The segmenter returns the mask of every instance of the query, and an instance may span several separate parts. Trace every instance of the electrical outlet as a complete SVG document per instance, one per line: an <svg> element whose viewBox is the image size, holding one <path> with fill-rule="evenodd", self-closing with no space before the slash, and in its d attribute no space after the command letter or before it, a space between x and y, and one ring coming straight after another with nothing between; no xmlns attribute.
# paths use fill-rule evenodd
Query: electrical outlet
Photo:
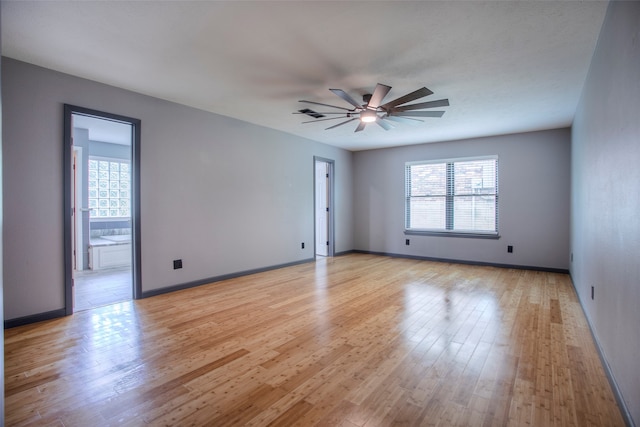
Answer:
<svg viewBox="0 0 640 427"><path fill-rule="evenodd" d="M179 269L183 268L182 261L181 259L178 259L173 261L173 269Z"/></svg>
<svg viewBox="0 0 640 427"><path fill-rule="evenodd" d="M304 249L305 248L305 244L303 241L301 244L301 249Z"/></svg>
<svg viewBox="0 0 640 427"><path fill-rule="evenodd" d="M408 245L406 246L410 245L410 239L406 239L405 241L405 245Z"/></svg>
<svg viewBox="0 0 640 427"><path fill-rule="evenodd" d="M509 253L513 253L513 247L512 245L508 245L507 248L507 252Z"/></svg>

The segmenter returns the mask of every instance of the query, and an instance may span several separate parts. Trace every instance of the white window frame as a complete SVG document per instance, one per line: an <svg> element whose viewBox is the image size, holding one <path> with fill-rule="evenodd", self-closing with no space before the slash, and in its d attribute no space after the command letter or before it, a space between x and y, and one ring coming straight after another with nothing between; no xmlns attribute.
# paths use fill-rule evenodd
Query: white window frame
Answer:
<svg viewBox="0 0 640 427"><path fill-rule="evenodd" d="M499 168L498 155L458 158L440 159L421 161L405 162L405 234L418 235L429 235L463 237L493 238L495 239L499 238L498 218L499 196L498 184ZM454 164L459 162L482 161L485 160L495 160L495 192L487 194L495 196L495 226L493 230L477 230L453 229L455 210L453 206L455 198L461 196L460 194L455 194L454 183L455 181ZM429 164L444 164L447 169L445 203L447 205L445 213L445 228L419 228L411 227L411 201L415 196L410 195L411 189L411 167L419 165L428 165Z"/></svg>

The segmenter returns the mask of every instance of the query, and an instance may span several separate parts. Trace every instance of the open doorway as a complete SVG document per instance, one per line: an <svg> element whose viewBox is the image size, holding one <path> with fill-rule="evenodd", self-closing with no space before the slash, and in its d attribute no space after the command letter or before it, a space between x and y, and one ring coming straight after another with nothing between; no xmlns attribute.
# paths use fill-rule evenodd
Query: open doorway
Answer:
<svg viewBox="0 0 640 427"><path fill-rule="evenodd" d="M325 257L330 256L334 256L334 224L333 187L334 161L318 157L314 157L314 206L315 242L315 255Z"/></svg>
<svg viewBox="0 0 640 427"><path fill-rule="evenodd" d="M65 105L65 220L65 310L68 315L78 311L129 300L140 297L139 204L139 148L140 120L72 106Z"/></svg>

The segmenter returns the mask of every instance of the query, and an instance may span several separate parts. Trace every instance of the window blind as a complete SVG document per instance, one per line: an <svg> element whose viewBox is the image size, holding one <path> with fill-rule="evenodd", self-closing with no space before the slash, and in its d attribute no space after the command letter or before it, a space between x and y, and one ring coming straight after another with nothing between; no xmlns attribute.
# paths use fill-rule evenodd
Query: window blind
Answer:
<svg viewBox="0 0 640 427"><path fill-rule="evenodd" d="M406 163L405 170L406 196L405 230L489 234L498 234L498 157L483 158Z"/></svg>

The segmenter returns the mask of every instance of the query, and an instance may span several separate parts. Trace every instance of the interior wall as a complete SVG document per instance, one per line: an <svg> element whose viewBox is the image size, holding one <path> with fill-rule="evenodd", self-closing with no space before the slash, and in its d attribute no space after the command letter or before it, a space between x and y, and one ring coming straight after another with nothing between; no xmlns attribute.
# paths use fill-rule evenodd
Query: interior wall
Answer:
<svg viewBox="0 0 640 427"><path fill-rule="evenodd" d="M5 238L12 246L4 253L5 319L14 319L61 309L64 305L62 149L63 103L141 119L141 208L142 292L152 291L218 276L313 259L313 197L314 155L335 160L336 198L336 252L347 251L353 248L352 211L352 153L333 147L229 118L4 58L2 87L5 110L3 136L5 143L4 172ZM173 259L183 259L183 269L173 270Z"/></svg>
<svg viewBox="0 0 640 427"><path fill-rule="evenodd" d="M436 258L567 270L569 266L570 133L568 128L555 130L374 150L354 153L356 206L355 210L355 249L367 251ZM405 162L414 161L474 157L475 156L499 155L499 239L404 235L405 195ZM513 253L507 253L507 245L513 245ZM409 239L410 245L405 245L405 239Z"/></svg>
<svg viewBox="0 0 640 427"><path fill-rule="evenodd" d="M89 155L92 156L120 159L131 159L131 145L125 145L98 141L88 140L89 151Z"/></svg>
<svg viewBox="0 0 640 427"><path fill-rule="evenodd" d="M637 259L640 251L640 114L640 2L613 2L609 5L572 128L572 200L571 249L574 256L571 271L574 284L599 345L631 416L636 424L640 423L640 335L637 330L640 323L640 264ZM594 299L590 297L594 286Z"/></svg>
<svg viewBox="0 0 640 427"><path fill-rule="evenodd" d="M3 139L2 124L3 120L2 109L2 68L1 47L0 50L0 317L4 318L4 308L3 297L4 293L3 274L3 256L4 240L3 231L4 227L3 216L3 165ZM4 390L4 334L2 334L2 338L0 340L0 356L0 371L2 374L0 377L0 390ZM4 422L4 393L0 393L0 421L1 426ZM2 32L0 27L0 47L2 44L1 36Z"/></svg>

